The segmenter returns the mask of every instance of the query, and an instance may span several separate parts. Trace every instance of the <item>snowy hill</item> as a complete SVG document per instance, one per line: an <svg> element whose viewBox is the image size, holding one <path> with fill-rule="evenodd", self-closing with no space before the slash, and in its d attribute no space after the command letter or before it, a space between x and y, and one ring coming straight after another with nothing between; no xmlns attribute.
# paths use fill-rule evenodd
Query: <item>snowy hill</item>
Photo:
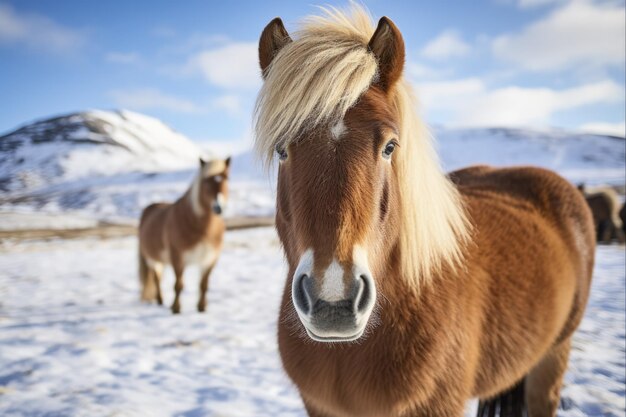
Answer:
<svg viewBox="0 0 626 417"><path fill-rule="evenodd" d="M194 174L201 151L197 145L156 119L128 111L89 111L54 118L30 124L0 138L0 211L24 210L51 213L64 213L111 221L134 221L144 206L156 201L173 201L186 190ZM435 128L434 132L444 168L450 170L469 165L484 163L498 166L532 164L555 170L573 182L624 184L625 139L553 130L509 129L457 129ZM275 203L273 177L268 178L261 170L251 150L234 156L228 216L265 216L273 213ZM224 154L215 145L208 153Z"/></svg>
<svg viewBox="0 0 626 417"><path fill-rule="evenodd" d="M142 207L154 201L171 201L184 192L195 172L200 154L210 158L211 152L202 150L187 138L156 119L129 111L104 111L95 110L56 117L29 124L0 137L0 205L4 211L22 210L52 213L69 212L87 217L116 221L136 218ZM258 187L247 182L254 173L246 156L244 161L233 163L242 168L244 182L234 192L233 205L244 211L256 207L258 198L253 195L248 199L248 193ZM262 194L271 195L265 181ZM237 203L237 195L242 195L245 201ZM262 196L261 201L266 207L269 203Z"/></svg>
<svg viewBox="0 0 626 417"><path fill-rule="evenodd" d="M52 118L27 125L0 138L0 189L5 192L26 191L31 192L46 186L92 177L100 177L129 172L154 172L185 168L197 162L200 151L196 145L158 120L144 115L127 111L88 111Z"/></svg>
<svg viewBox="0 0 626 417"><path fill-rule="evenodd" d="M619 137L584 134L558 130L511 129L503 128L479 129L452 129L438 128L433 130L438 142L440 154L445 168L451 170L474 164L484 163L496 166L513 165L535 165L554 170L573 182L605 183L615 185L623 185L625 174L626 140Z"/></svg>

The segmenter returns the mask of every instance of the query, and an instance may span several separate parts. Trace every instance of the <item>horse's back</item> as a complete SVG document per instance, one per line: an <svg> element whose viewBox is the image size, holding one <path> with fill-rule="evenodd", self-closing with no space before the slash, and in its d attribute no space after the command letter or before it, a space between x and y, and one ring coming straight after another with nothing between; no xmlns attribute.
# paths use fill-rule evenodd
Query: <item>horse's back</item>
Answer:
<svg viewBox="0 0 626 417"><path fill-rule="evenodd" d="M527 239L539 239L544 243L551 242L566 252L574 263L579 263L576 273L590 280L595 252L595 240L592 214L583 196L571 183L552 171L535 167L495 168L487 166L476 166L452 172L449 177L456 183L461 194L467 201L471 217L480 221L476 228L488 231L488 236L483 235L484 240L494 240L488 237L496 235L509 241L516 238L528 245ZM515 229L518 233L511 234Z"/></svg>
<svg viewBox="0 0 626 417"><path fill-rule="evenodd" d="M172 204L165 203L155 203L146 207L142 212L140 219L138 235L139 239L140 250L144 256L157 260L164 249L164 245L163 232L166 225L168 211Z"/></svg>
<svg viewBox="0 0 626 417"><path fill-rule="evenodd" d="M561 236L563 243L579 256L586 257L592 256L595 250L592 214L583 196L571 183L552 171L535 167L493 168L485 165L467 168L450 173L450 177L457 186L462 195L480 205L481 202L489 201L496 206L506 205L513 221L517 217L538 217L548 222L548 227Z"/></svg>
<svg viewBox="0 0 626 417"><path fill-rule="evenodd" d="M509 374L508 383L514 383L528 371L528 367L537 362L547 349L570 337L582 318L589 291L595 248L594 230L590 211L581 193L567 181L551 171L530 167L497 169L485 166L478 166L452 172L449 177L457 186L466 204L469 216L474 226L474 244L469 253L469 262L483 287L483 322L491 323L481 342L483 369L476 382L477 394L494 394L506 386L502 375ZM488 358L499 357L503 354L509 358L509 364L494 363Z"/></svg>

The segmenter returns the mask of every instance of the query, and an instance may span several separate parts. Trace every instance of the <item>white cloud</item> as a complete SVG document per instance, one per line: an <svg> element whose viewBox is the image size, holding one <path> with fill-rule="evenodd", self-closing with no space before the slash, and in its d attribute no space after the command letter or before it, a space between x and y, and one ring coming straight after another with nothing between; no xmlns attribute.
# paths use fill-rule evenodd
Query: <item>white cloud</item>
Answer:
<svg viewBox="0 0 626 417"><path fill-rule="evenodd" d="M432 80L445 78L450 76L454 72L449 68L436 68L421 64L422 63L407 62L405 65L405 73L410 77L417 80L422 80L427 79Z"/></svg>
<svg viewBox="0 0 626 417"><path fill-rule="evenodd" d="M202 111L203 109L192 102L188 100L165 94L155 89L138 89L129 91L115 90L108 93L114 100L118 106L135 110L139 110L162 109L174 112L185 113L197 113Z"/></svg>
<svg viewBox="0 0 626 417"><path fill-rule="evenodd" d="M110 52L105 55L105 60L112 63L125 64L133 64L137 63L141 61L140 55L136 53L132 52L125 53L123 52Z"/></svg>
<svg viewBox="0 0 626 417"><path fill-rule="evenodd" d="M186 72L196 73L200 73L207 81L216 86L228 89L247 90L255 90L260 86L261 82L260 71L258 61L258 47L256 43L245 43L231 43L212 49L200 52L191 57L186 67Z"/></svg>
<svg viewBox="0 0 626 417"><path fill-rule="evenodd" d="M511 86L489 90L480 79L466 79L424 84L418 89L422 96L425 109L443 110L452 113L451 124L466 126L513 126L550 124L551 116L557 112L600 103L618 103L624 100L624 87L610 80L559 90L545 88L527 88Z"/></svg>
<svg viewBox="0 0 626 417"><path fill-rule="evenodd" d="M624 20L625 12L624 6L613 3L596 4L581 0L572 2L551 12L547 17L528 26L519 33L500 36L493 40L492 49L496 57L510 62L528 70L539 71L553 71L576 67L603 67L609 65L624 66L626 55L626 36Z"/></svg>
<svg viewBox="0 0 626 417"><path fill-rule="evenodd" d="M80 48L84 44L85 40L84 36L77 31L70 29L59 24L44 16L33 14L22 14L15 11L11 6L4 4L0 4L0 44L10 44L25 45L29 47L48 52L64 53L73 52Z"/></svg>
<svg viewBox="0 0 626 417"><path fill-rule="evenodd" d="M525 9L533 8L562 3L565 1L563 0L518 0L517 4L520 8Z"/></svg>
<svg viewBox="0 0 626 417"><path fill-rule="evenodd" d="M239 96L233 94L229 94L216 97L202 104L198 104L192 101L187 99L166 94L157 89L149 88L129 90L113 90L107 94L114 100L116 105L120 107L139 111L160 109L178 113L207 113L217 111L224 112L232 116L242 115L242 105Z"/></svg>
<svg viewBox="0 0 626 417"><path fill-rule="evenodd" d="M587 123L580 126L579 129L584 132L596 134L609 135L621 137L626 137L626 122L622 121L621 123L609 123L601 122Z"/></svg>
<svg viewBox="0 0 626 417"><path fill-rule="evenodd" d="M424 57L435 60L442 60L466 55L470 52L471 48L466 42L464 42L459 33L453 30L447 30L426 44L422 50L421 53Z"/></svg>
<svg viewBox="0 0 626 417"><path fill-rule="evenodd" d="M211 109L223 110L232 115L236 115L240 114L242 110L240 98L238 96L230 94L231 95L225 95L215 98L211 103Z"/></svg>

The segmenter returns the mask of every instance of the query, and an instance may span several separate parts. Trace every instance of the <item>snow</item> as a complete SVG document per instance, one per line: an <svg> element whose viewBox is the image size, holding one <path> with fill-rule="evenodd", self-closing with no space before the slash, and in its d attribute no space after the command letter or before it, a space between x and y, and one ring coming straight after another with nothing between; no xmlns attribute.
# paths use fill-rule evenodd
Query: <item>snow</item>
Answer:
<svg viewBox="0 0 626 417"><path fill-rule="evenodd" d="M173 317L167 308L140 304L138 300L138 282L136 274L136 239L58 241L53 244L34 242L8 247L0 257L0 285L3 301L0 313L0 416L43 415L91 416L102 415L147 416L202 416L302 415L300 401L281 369L274 336L284 268L276 236L271 228L228 233L226 249L212 277L208 314L195 313L198 278L196 269L187 271L182 315ZM167 302L173 299L173 277L170 271L165 278L164 292Z"/></svg>
<svg viewBox="0 0 626 417"><path fill-rule="evenodd" d="M501 128L483 129L441 129L434 129L444 167L448 170L458 169L473 164L488 164L496 166L532 164L556 171L574 183L584 182L589 183L623 185L625 178L626 139L622 138L575 133L559 130L508 129Z"/></svg>
<svg viewBox="0 0 626 417"><path fill-rule="evenodd" d="M114 111L93 110L41 121L25 126L0 138L0 148L3 152L0 162L0 171L6 182L3 187L10 192L34 192L45 186L90 177L104 177L127 172L143 172L166 171L190 167L198 161L200 150L194 143L156 119L126 110Z"/></svg>
<svg viewBox="0 0 626 417"><path fill-rule="evenodd" d="M13 211L5 212L0 209L0 218L3 220L0 223L0 231L32 230L33 229L51 229L55 230L72 229L92 228L98 226L98 222L92 218L87 218L61 213L51 213L43 215L32 211L33 210Z"/></svg>
<svg viewBox="0 0 626 417"><path fill-rule="evenodd" d="M5 416L203 416L305 416L298 394L282 370L275 339L279 304L286 271L277 237L271 228L228 232L224 252L211 278L208 313L196 313L198 270L188 269L182 301L183 314L174 317L166 307L139 304L135 256L137 243L134 237L101 240L96 239L17 242L0 248L0 415ZM591 297L584 321L576 334L559 417L599 416L623 416L626 411L624 371L625 367L625 256L623 247L599 247ZM166 303L173 299L173 276L169 270L164 279L164 294Z"/></svg>

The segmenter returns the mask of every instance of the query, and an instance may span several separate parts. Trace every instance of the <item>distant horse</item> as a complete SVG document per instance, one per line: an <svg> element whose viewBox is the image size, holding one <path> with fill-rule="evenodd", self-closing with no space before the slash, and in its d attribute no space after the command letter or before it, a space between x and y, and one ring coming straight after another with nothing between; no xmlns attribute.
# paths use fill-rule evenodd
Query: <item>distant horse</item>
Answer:
<svg viewBox="0 0 626 417"><path fill-rule="evenodd" d="M626 237L626 203L622 204L622 207L619 212L619 218L622 222L622 234L623 232Z"/></svg>
<svg viewBox="0 0 626 417"><path fill-rule="evenodd" d="M190 187L185 194L173 204L163 203L152 204L144 209L141 217L139 229L139 271L141 286L141 299L145 301L157 301L161 306L163 302L160 287L161 276L164 266L170 264L173 268L176 279L174 288L175 298L171 308L174 315L180 312L180 294L183 289L183 273L186 266L194 264L199 266L201 271L200 294L197 309L201 312L205 311L209 277L221 251L225 225L222 213L228 194L227 186L230 162L229 158L224 161L218 160L207 162L200 160L200 167Z"/></svg>
<svg viewBox="0 0 626 417"><path fill-rule="evenodd" d="M308 18L293 41L278 17L262 31L258 50L264 83L258 97L255 116L256 148L268 165L278 158L276 225L289 267L280 313L278 339L284 368L299 390L309 416L386 416L461 417L467 399L479 397L484 415L521 415L525 402L531 417L554 416L559 402L559 390L567 365L571 338L582 317L588 297L594 259L595 243L591 213L579 191L565 180L550 171L531 167L503 169L476 167L454 172L447 178L441 171L430 138L415 114L415 103L408 83L402 76L405 54L402 35L389 18L381 18L375 31L368 14L355 4L351 13L330 9L322 16Z"/></svg>
<svg viewBox="0 0 626 417"><path fill-rule="evenodd" d="M578 188L583 194L592 212L596 234L597 242L606 243L611 243L614 237L618 242L623 243L625 239L624 232L624 226L622 218L620 216L620 203L619 198L615 190L609 187L587 187L583 184L579 184Z"/></svg>

